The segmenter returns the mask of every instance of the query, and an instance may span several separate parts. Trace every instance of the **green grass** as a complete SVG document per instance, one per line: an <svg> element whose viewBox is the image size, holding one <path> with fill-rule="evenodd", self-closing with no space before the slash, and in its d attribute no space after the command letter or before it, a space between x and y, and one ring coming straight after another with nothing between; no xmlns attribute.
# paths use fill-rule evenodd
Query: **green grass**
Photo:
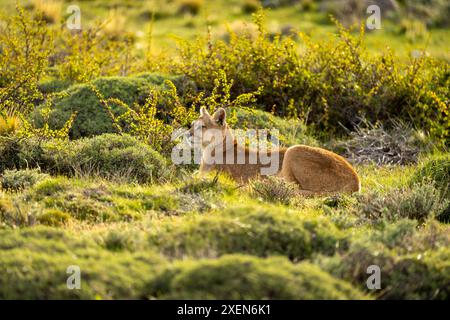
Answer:
<svg viewBox="0 0 450 320"><path fill-rule="evenodd" d="M373 298L448 299L448 255L450 227L429 217L424 225L414 218L374 223L357 215L358 197L353 196L337 205L328 198L312 198L288 205L275 204L255 197L248 188L240 188L224 176L214 181L213 176L202 178L185 178L160 185L142 185L118 183L99 178L80 179L43 176L43 180L20 191L3 190L0 194L0 267L9 271L0 277L0 298L171 298L228 299L243 298L298 299ZM387 196L398 188L406 188L415 169L410 167L392 167L388 168L358 167L365 193L372 192ZM367 266L378 263L383 271L382 291L370 291L365 286ZM82 290L67 290L65 269L70 265L80 265L82 274Z"/></svg>
<svg viewBox="0 0 450 320"><path fill-rule="evenodd" d="M394 166L359 165L355 167L361 179L362 189L360 194L309 198L297 197L289 186L274 179L243 186L223 175L199 177L194 172L196 166L179 167L171 165L166 153L156 151L143 141L127 135L118 135L110 117L88 85L54 78L52 66L39 84L42 93L66 92L66 96L52 100L56 104L49 117L51 127L61 128L74 111L79 113L66 140L56 142L52 139L5 136L0 138L0 271L0 299L442 299L449 300L450 260L449 152L444 150L431 154L421 149L418 165ZM176 40L180 38L190 40L206 36L208 24L213 38L223 37L227 26L234 27L253 21L251 15L242 13L242 0L204 1L198 15L179 14L179 1L92 0L80 2L84 27L111 17L105 32L131 32L137 41L132 51L142 58L147 48L149 30L152 25L152 53L177 61ZM289 146L300 143L315 146L332 146L330 134L317 128L325 119L320 118L309 127L304 120L282 119L267 111L243 109L229 110L228 119L232 128L279 129L281 145ZM414 51L424 49L433 57L450 61L449 28L431 29L416 39L407 38L396 23L383 19L383 29L366 34L365 43L370 53L376 55L391 47L404 60ZM173 81L182 100L189 100L190 86L197 87L182 76L168 76L157 73L147 73L138 75L95 78L92 82L106 98L118 98L129 104L142 103L153 88L162 89L165 78ZM317 43L338 31L323 12L301 10L296 6L266 10L266 24L270 36L289 25L310 36ZM381 270L381 290L369 290L366 285L367 267L377 264ZM69 290L66 285L68 267L74 265L81 268L81 290ZM0 8L12 13L14 0L0 2ZM126 111L117 104L110 109L116 116ZM162 112L169 124L175 120ZM151 20L152 10L156 10L154 24ZM437 90L445 88L444 77ZM156 106L166 112L164 102ZM250 79L257 84L262 79ZM421 95L414 90L409 95Z"/></svg>

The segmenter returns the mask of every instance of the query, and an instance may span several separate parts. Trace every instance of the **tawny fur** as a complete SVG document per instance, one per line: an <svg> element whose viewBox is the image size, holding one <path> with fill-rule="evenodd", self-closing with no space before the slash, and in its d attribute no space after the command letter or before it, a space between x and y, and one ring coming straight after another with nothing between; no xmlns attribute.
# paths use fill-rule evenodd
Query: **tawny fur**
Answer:
<svg viewBox="0 0 450 320"><path fill-rule="evenodd" d="M352 166L342 157L330 151L324 149L302 145L296 145L289 148L271 151L279 154L279 165L277 169L277 175L287 181L296 183L299 188L298 192L303 195L311 195L360 192L360 180ZM226 114L224 109L220 109L211 117L206 110L202 109L201 116L195 123L197 128L201 127L202 132L211 129L221 130L224 142L213 150L223 153L223 159L227 159L227 154L234 155L234 161L230 164L222 164L210 163L206 157L213 153L207 151L209 141L201 141L203 152L202 162L200 168L201 173L208 172L214 170L222 171L227 173L236 180L245 183L254 178L260 176L261 168L270 166L261 164L258 151L238 145L225 121ZM253 153L258 160L256 164L249 164L248 160ZM245 158L244 164L238 164L236 160L240 154ZM234 142L229 144L225 143L226 138ZM194 126L190 132L194 137L195 133Z"/></svg>

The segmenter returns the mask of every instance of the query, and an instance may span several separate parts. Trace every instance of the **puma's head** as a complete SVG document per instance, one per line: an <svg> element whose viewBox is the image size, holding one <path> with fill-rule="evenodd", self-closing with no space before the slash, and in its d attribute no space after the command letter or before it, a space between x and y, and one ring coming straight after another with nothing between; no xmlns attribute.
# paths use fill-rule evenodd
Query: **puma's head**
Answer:
<svg viewBox="0 0 450 320"><path fill-rule="evenodd" d="M226 123L226 113L225 109L221 108L219 109L211 116L205 108L201 108L200 113L200 117L192 123L192 126L188 132L195 145L202 148L211 147L215 147L223 143L226 137L230 135L230 132Z"/></svg>

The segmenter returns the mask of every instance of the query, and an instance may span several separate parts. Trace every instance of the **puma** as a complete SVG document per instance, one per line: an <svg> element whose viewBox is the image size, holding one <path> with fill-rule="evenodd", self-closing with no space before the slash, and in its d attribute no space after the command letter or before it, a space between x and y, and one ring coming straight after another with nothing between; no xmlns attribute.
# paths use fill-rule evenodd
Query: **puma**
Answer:
<svg viewBox="0 0 450 320"><path fill-rule="evenodd" d="M192 126L188 133L193 142L202 149L200 172L204 173L214 170L226 172L235 180L245 183L253 178L264 175L264 170L275 163L276 167L275 174L287 181L296 183L299 188L299 193L303 195L311 195L360 192L360 181L358 175L349 163L342 157L330 151L320 148L301 145L297 145L287 148L282 148L262 153L258 150L248 148L238 144L226 122L226 112L222 107L211 116L206 109L202 108L198 119L194 121ZM267 163L267 156L271 159L273 163Z"/></svg>

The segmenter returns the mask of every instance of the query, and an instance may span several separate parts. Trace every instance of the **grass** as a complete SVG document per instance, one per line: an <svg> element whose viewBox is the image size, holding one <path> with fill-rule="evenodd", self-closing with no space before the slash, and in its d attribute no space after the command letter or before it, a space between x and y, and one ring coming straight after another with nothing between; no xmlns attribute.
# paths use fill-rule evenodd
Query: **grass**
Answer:
<svg viewBox="0 0 450 320"><path fill-rule="evenodd" d="M393 220L375 224L361 219L354 213L359 204L357 196L338 203L327 198L306 199L300 205L275 203L253 197L251 189L242 189L225 177L188 178L159 185L124 184L99 178L80 179L42 176L41 180L18 191L3 190L0 199L0 266L11 271L0 277L0 298L198 298L202 299L261 298L281 299L390 298L448 298L448 290L445 285L449 272L446 257L450 243L449 226L438 222L432 217ZM375 193L388 198L393 189L406 188L415 171L412 167L379 168L367 166L357 168L362 178L363 195ZM382 291L370 291L365 286L365 267L376 263L390 276L382 281ZM65 290L65 268L75 264L82 268L84 285L80 291ZM32 270L23 277L20 270L24 268Z"/></svg>
<svg viewBox="0 0 450 320"><path fill-rule="evenodd" d="M273 177L244 186L219 173L198 177L195 165L172 166L167 151L172 146L151 130L155 123L142 116L143 135L138 138L120 132L114 121L131 112L120 101L139 109L154 90L170 85L163 80L172 80L182 102L192 101L191 94L206 94L199 85L185 76L154 73L114 76L87 67L90 58L72 66L79 72L94 72L92 78L58 78L54 63L37 75L38 94L24 97L37 113L18 118L13 112L0 113L0 271L0 299L442 299L449 300L450 260L449 152L444 147L420 144L405 132L405 145L414 149L410 161L384 161L390 147L378 146L378 156L383 160L372 164L362 161L354 166L361 179L362 190L359 194L309 198L298 197L293 186ZM256 1L155 0L151 1L80 1L83 27L106 20L105 37L117 39L127 36L134 41L132 50L142 62L151 42L150 62L156 65L165 57L177 61L175 53L178 37L190 41L210 31L213 39L223 37L227 28L238 28L251 21ZM311 124L304 121L309 113L288 119L278 117L270 102L264 101L267 112L238 107L228 108L231 128L278 129L282 146L301 144L327 147L345 156L337 142L349 143L352 135L331 137L329 132L319 130L321 123L330 119L318 118ZM449 61L448 28L422 28L418 34L402 32L400 25L386 19L382 23L383 29L367 33L365 43L371 55L379 55L390 47L404 60L412 51L426 49L426 54ZM268 39L281 31L295 30L307 33L316 44L338 30L324 13L292 5L266 10ZM36 1L31 2L43 12L49 28L56 29L68 3L64 1ZM176 116L189 117L177 101L162 100L154 106L167 125L184 126ZM51 130L41 136L25 126L28 122L59 130L74 113L78 115L66 136L55 138ZM433 100L445 112L447 74L443 73L441 81L423 104L425 110ZM382 271L381 290L369 290L366 285L368 266L378 265ZM69 266L79 266L81 271L81 290L68 290L66 284ZM362 130L351 152L359 155L361 148L373 157L373 143ZM403 92L400 85L387 93L399 95L398 107L404 107L403 95L420 96L422 91ZM197 106L217 107L216 97L208 97ZM0 8L12 13L15 0L0 2ZM290 82L280 92L283 107L288 107L287 92ZM249 79L259 85L262 79L251 71ZM367 95L362 94L353 109L358 110ZM357 79L350 78L340 84L351 87ZM334 115L345 115L343 102ZM76 83L90 81L99 90L97 95L87 83ZM337 84L330 80L330 93L335 93ZM101 96L114 102L107 109ZM157 149L147 139L161 140ZM217 94L227 101L227 89ZM269 54L256 56L254 60L270 58ZM227 83L225 73L216 81ZM266 84L277 85L270 75ZM333 100L324 104L324 108L333 107ZM437 131L446 129L444 125L433 127ZM294 93L291 100L303 101ZM47 98L52 108L41 102ZM305 84L313 79L305 75ZM389 137L392 133L387 131L381 136ZM420 25L411 21L410 28Z"/></svg>

